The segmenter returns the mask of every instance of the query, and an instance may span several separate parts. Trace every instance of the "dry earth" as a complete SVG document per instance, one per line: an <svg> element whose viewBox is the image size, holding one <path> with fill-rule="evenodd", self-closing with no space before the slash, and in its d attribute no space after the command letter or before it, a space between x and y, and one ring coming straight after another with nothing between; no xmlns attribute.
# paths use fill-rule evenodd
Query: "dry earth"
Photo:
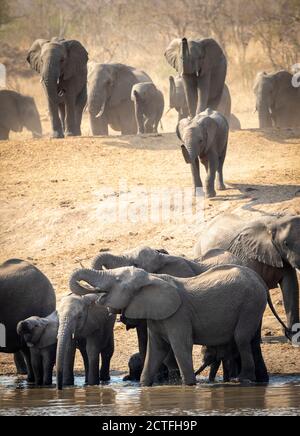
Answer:
<svg viewBox="0 0 300 436"><path fill-rule="evenodd" d="M38 266L50 279L55 287L58 299L68 291L68 279L70 274L81 262L88 267L92 258L100 251L120 252L141 245L165 248L172 253L193 257L193 247L203 228L200 217L206 221L226 211L235 212L244 217L253 218L269 213L285 213L300 214L300 131L269 131L246 130L231 133L227 160L225 166L225 178L229 190L218 194L217 198L203 202L204 212L192 217L184 215L171 203L171 215L169 220L161 216L159 222L141 222L137 213L137 222L116 220L112 212L117 210L123 212L124 204L129 206L129 218L149 200L149 193L160 194L163 205L167 204L166 192L180 192L187 187L186 195L190 195L191 181L190 169L183 161L175 134L167 133L160 136L123 137L119 136L70 138L65 140L33 140L26 136L13 136L11 141L0 142L0 197L1 207L0 226L1 262L12 257L27 259ZM264 344L264 352L270 371L274 373L300 373L299 350L287 344ZM122 324L116 323L116 347L111 369L126 370L128 358L138 348L134 332L127 333ZM267 310L264 321L264 334L274 336L282 334L278 325ZM11 356L0 354L0 374L14 372ZM280 314L284 315L281 294L275 289L272 293L274 303ZM198 362L199 347L195 347L195 357Z"/></svg>

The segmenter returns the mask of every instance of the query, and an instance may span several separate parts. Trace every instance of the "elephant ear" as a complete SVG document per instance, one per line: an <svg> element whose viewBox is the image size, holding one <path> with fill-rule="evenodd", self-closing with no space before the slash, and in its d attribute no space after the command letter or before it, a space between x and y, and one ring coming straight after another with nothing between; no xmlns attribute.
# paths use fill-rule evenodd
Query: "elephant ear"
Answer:
<svg viewBox="0 0 300 436"><path fill-rule="evenodd" d="M189 118L185 118L181 120L180 121L177 126L176 130L176 134L177 134L179 140L183 141L184 131L186 127L190 124L190 120Z"/></svg>
<svg viewBox="0 0 300 436"><path fill-rule="evenodd" d="M175 38L169 45L166 50L164 54L167 61L180 75L182 72L181 52L181 48L182 40L178 38Z"/></svg>
<svg viewBox="0 0 300 436"><path fill-rule="evenodd" d="M228 249L232 253L241 259L252 259L273 267L282 268L283 266L283 262L280 254L273 243L274 233L270 227L263 223L255 223L250 227L244 228L232 241Z"/></svg>
<svg viewBox="0 0 300 436"><path fill-rule="evenodd" d="M218 127L217 123L210 117L208 116L204 119L203 119L202 123L204 123L205 128L204 133L205 131L206 143L209 148L213 143L214 142Z"/></svg>
<svg viewBox="0 0 300 436"><path fill-rule="evenodd" d="M112 107L117 106L125 100L131 99L132 87L137 83L137 79L132 68L122 64L116 64L111 67L111 81L110 85L112 90L111 89L110 106Z"/></svg>
<svg viewBox="0 0 300 436"><path fill-rule="evenodd" d="M158 277L155 277L150 285L141 288L126 308L125 313L126 318L133 319L161 320L166 319L173 315L178 310L182 303L181 298L175 286Z"/></svg>
<svg viewBox="0 0 300 436"><path fill-rule="evenodd" d="M62 41L66 48L68 53L68 60L64 69L64 79L67 80L74 76L77 72L82 70L87 64L88 60L88 53L79 41L73 40L69 40L65 41Z"/></svg>
<svg viewBox="0 0 300 436"><path fill-rule="evenodd" d="M41 61L40 56L42 47L44 44L49 42L49 40L41 39L37 39L33 44L29 50L29 51L27 55L27 61L30 65L33 70L40 74L41 68Z"/></svg>

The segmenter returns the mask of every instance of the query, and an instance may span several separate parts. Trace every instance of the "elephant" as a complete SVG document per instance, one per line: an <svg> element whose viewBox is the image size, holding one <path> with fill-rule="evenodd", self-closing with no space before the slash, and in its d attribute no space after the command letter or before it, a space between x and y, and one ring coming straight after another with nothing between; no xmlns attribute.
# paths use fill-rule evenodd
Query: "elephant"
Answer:
<svg viewBox="0 0 300 436"><path fill-rule="evenodd" d="M0 140L8 140L10 131L21 132L24 127L28 130L32 132L33 137L37 138L42 136L42 128L40 118L40 116L33 98L11 90L2 89L0 92Z"/></svg>
<svg viewBox="0 0 300 436"><path fill-rule="evenodd" d="M123 381L128 381L139 382L143 369L144 364L144 360L142 358L140 353L134 353L130 358L128 364L129 370L129 374L123 378ZM168 369L166 365L162 364L157 374L156 375L155 382L160 383L162 383L168 380L169 380L169 373Z"/></svg>
<svg viewBox="0 0 300 436"><path fill-rule="evenodd" d="M214 39L208 38L197 40L182 38L184 39L174 39L167 48L165 53L165 57L168 63L182 76L183 80L189 115L192 119L197 114L202 112L209 108L216 110L220 103L224 87L227 71L227 61L224 53L220 46Z"/></svg>
<svg viewBox="0 0 300 436"><path fill-rule="evenodd" d="M119 131L123 134L137 134L137 125L135 117L135 110L133 101L131 99L131 94L132 88L135 84L145 82L152 82L151 78L144 72L123 64L107 64L89 63L88 84L88 98L87 109L89 113L91 129L93 135L108 135L108 125L114 130Z"/></svg>
<svg viewBox="0 0 300 436"><path fill-rule="evenodd" d="M258 113L259 121L259 127L260 129L275 127L279 128L294 127L300 127L299 114L300 108L300 93L299 88L295 88L292 83L293 75L287 71L279 71L279 72L268 74L264 72L259 73L256 77L253 90L256 97L256 109Z"/></svg>
<svg viewBox="0 0 300 436"><path fill-rule="evenodd" d="M72 292L81 295L91 292L91 286L99 296L98 304L102 304L114 313L120 312L129 319L146 319L148 327L148 340L146 357L141 379L142 386L151 386L160 366L168 355L171 348L178 364L183 383L187 385L194 385L196 380L193 368L192 353L193 345L220 346L235 340L241 359L240 381L256 381L256 366L265 367L259 344L257 349L253 353L251 343L257 334L267 303L267 287L261 278L251 269L235 265L221 265L213 268L198 276L190 278L177 278L167 275L156 275L134 267L126 267L103 271L83 269L75 271L72 276ZM84 287L81 282L85 282L90 286Z"/></svg>
<svg viewBox="0 0 300 436"><path fill-rule="evenodd" d="M251 268L259 274L270 289L276 288L279 284L282 292L287 320L288 328L292 330L292 326L299 323L299 287L296 270L300 268L300 216L265 217L254 220L245 220L234 214L225 213L211 221L205 229L195 247L195 255L199 256L214 248L231 251L245 266Z"/></svg>
<svg viewBox="0 0 300 436"><path fill-rule="evenodd" d="M197 195L199 190L203 186L200 176L199 159L206 169L207 175L205 183L205 194L206 198L216 197L215 184L216 172L218 176L217 187L220 191L226 189L223 179L223 167L226 156L228 142L229 128L226 118L218 112L208 109L197 115L191 120L187 118L180 121L177 127L177 136L184 143L181 147L182 153L186 163L190 164L194 183L195 195Z"/></svg>
<svg viewBox="0 0 300 436"><path fill-rule="evenodd" d="M48 316L43 318L35 316L30 317L25 320L19 322L17 326L17 332L30 350L31 358L31 363L33 368L35 379L35 384L38 386L48 386L52 385L52 378L53 368L55 364L56 356L57 337L59 321L58 320L57 312L54 312Z"/></svg>
<svg viewBox="0 0 300 436"><path fill-rule="evenodd" d="M45 317L51 314L55 310L56 304L56 299L54 290L48 278L35 266L25 261L18 259L11 259L0 265L0 323L4 326L6 335L5 342L5 346L0 346L0 352L9 353L15 353L16 361L22 364L22 359L20 362L20 351L26 362L28 381L31 383L35 381L33 369L31 364L30 351L17 332L17 326L19 322L31 316L38 316Z"/></svg>
<svg viewBox="0 0 300 436"><path fill-rule="evenodd" d="M116 316L109 313L105 307L96 304L98 297L94 294L81 296L70 294L62 298L58 310L59 326L57 340L56 373L58 390L62 389L64 385L74 385L73 367L76 348L78 342L86 343L86 352L81 350L84 358L86 373L86 381L88 385L99 385L100 381L106 382L110 380L110 361L114 351L114 334L113 332ZM99 356L101 353L101 369L99 374Z"/></svg>
<svg viewBox="0 0 300 436"><path fill-rule="evenodd" d="M150 133L158 133L158 126L161 121L162 116L164 111L164 97L161 91L151 82L136 83L132 88L131 95L131 99L134 103L135 110L135 114L137 126L137 134Z"/></svg>
<svg viewBox="0 0 300 436"><path fill-rule="evenodd" d="M232 375L232 368L236 365L235 361L239 359L239 354L234 340L228 344L222 346L208 347L203 347L201 351L203 358L203 362L200 368L195 372L195 376L199 375L202 372L209 366L210 366L209 380L211 383L215 382L216 375L221 364L223 364L223 382L230 382Z"/></svg>
<svg viewBox="0 0 300 436"><path fill-rule="evenodd" d="M28 53L27 60L33 70L40 74L45 93L48 101L48 105L51 122L53 138L62 138L65 136L81 136L81 128L82 115L87 99L87 70L88 54L86 50L79 41L61 39L56 37L49 40L41 39L37 39L30 48Z"/></svg>
<svg viewBox="0 0 300 436"><path fill-rule="evenodd" d="M189 115L187 103L185 95L183 80L180 76L175 77L171 76L169 78L170 87L169 88L169 111L174 108L175 108L178 113L178 123L184 118L188 118ZM224 86L222 95L220 103L217 109L217 111L224 115L227 120L229 124L230 130L241 130L241 124L239 120L231 111L231 97L230 92L226 83Z"/></svg>

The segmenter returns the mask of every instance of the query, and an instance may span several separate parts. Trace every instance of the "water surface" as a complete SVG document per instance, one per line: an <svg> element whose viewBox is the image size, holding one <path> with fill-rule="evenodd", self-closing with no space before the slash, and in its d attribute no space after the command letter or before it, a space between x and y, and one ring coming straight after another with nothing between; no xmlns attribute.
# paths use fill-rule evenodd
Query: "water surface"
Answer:
<svg viewBox="0 0 300 436"><path fill-rule="evenodd" d="M147 388L141 388L138 384L123 382L121 375L114 375L110 384L98 387L84 387L84 377L76 377L76 387L67 388L58 393L55 388L41 388L29 387L24 379L13 377L0 376L0 415L88 415L101 416L132 415L244 415L300 415L300 376L273 376L268 386L244 386L223 383L207 384L205 379L200 379L200 383L196 387L173 386L166 385Z"/></svg>

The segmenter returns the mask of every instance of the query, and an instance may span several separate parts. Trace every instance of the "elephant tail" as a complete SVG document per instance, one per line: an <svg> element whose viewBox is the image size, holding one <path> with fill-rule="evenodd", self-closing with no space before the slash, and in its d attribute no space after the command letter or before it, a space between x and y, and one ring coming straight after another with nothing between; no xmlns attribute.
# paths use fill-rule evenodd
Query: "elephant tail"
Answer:
<svg viewBox="0 0 300 436"><path fill-rule="evenodd" d="M267 292L268 304L274 316L281 325L283 327L286 338L290 341L293 333L292 332L285 324L277 313L275 308L274 307L269 290Z"/></svg>

